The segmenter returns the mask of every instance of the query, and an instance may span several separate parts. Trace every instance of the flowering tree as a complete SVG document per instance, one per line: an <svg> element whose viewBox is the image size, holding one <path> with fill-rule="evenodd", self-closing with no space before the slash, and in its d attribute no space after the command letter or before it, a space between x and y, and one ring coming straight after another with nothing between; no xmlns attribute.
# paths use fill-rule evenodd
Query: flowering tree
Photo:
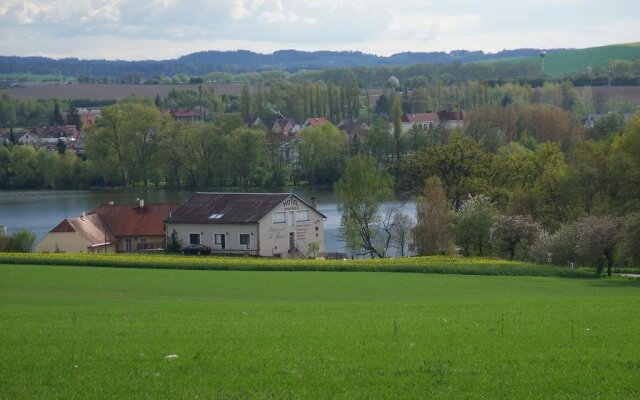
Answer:
<svg viewBox="0 0 640 400"><path fill-rule="evenodd" d="M539 239L542 233L542 228L540 224L536 222L528 215L515 215L509 216L503 215L497 217L490 230L489 239L491 245L498 254L508 254L509 259L513 259L516 254L516 250L519 245L532 245Z"/></svg>
<svg viewBox="0 0 640 400"><path fill-rule="evenodd" d="M456 215L454 229L455 240L457 245L461 247L463 256L475 255L482 256L486 256L489 248L489 235L491 227L497 211L490 198L483 195L471 196L463 202L461 207Z"/></svg>

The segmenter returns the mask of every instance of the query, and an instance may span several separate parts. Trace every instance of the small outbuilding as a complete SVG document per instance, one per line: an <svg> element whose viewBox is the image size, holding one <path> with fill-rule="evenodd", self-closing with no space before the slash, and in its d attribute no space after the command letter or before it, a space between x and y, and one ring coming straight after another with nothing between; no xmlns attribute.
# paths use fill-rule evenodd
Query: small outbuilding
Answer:
<svg viewBox="0 0 640 400"><path fill-rule="evenodd" d="M268 257L291 258L314 258L324 251L323 224L326 217L313 206L294 194L290 193L209 193L199 192L192 196L170 214L165 223L168 244L174 236L182 245L193 244L203 244L212 248L212 253L225 254L243 254Z"/></svg>
<svg viewBox="0 0 640 400"><path fill-rule="evenodd" d="M35 247L35 252L61 252L84 253L115 253L117 240L108 228L103 220L99 215L91 214L73 218L66 218L51 230Z"/></svg>

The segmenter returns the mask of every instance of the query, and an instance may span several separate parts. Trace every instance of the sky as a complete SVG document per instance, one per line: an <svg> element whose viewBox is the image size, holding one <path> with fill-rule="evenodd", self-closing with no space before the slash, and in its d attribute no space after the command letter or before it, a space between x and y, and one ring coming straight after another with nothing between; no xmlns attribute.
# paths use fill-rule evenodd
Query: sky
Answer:
<svg viewBox="0 0 640 400"><path fill-rule="evenodd" d="M464 49L490 52L519 48L582 48L613 44L640 42L640 0L494 0L472 1L358 0L150 0L0 0L0 55L41 56L56 58L74 57L88 59L117 59L121 60L170 59L197 51L246 49L265 54L284 49L309 51L326 50L350 50L386 56L405 51L422 52Z"/></svg>

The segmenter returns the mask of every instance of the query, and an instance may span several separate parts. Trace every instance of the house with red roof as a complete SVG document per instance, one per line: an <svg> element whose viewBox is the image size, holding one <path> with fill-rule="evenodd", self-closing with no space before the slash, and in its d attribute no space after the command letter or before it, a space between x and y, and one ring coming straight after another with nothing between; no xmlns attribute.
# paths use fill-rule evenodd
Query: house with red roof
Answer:
<svg viewBox="0 0 640 400"><path fill-rule="evenodd" d="M165 248L165 242L164 221L180 204L174 203L145 204L144 199L132 204L117 204L109 203L101 205L88 213L76 218L66 218L49 232L36 246L36 252L85 252L94 253L133 252Z"/></svg>
<svg viewBox="0 0 640 400"><path fill-rule="evenodd" d="M304 123L302 127L315 127L322 124L326 124L330 122L323 117L315 117L313 118L307 118Z"/></svg>

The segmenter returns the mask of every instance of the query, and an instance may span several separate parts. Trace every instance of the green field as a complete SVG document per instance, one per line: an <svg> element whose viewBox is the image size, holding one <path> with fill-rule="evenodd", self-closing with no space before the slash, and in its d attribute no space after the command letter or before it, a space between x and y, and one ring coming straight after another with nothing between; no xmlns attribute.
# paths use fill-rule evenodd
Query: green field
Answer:
<svg viewBox="0 0 640 400"><path fill-rule="evenodd" d="M640 43L633 43L629 44L625 44L579 49L568 50L556 53L548 54L545 59L545 73L552 76L558 76L572 73L585 71L588 66L595 67L604 66L613 60L619 60L630 61L640 58ZM524 63L532 63L541 64L540 57L520 57L497 60L501 62Z"/></svg>
<svg viewBox="0 0 640 400"><path fill-rule="evenodd" d="M232 399L329 398L638 398L640 394L640 281L599 279L353 272L299 272L201 271L0 265L0 397L4 399L49 398L79 399L98 398L228 398Z"/></svg>
<svg viewBox="0 0 640 400"><path fill-rule="evenodd" d="M54 75L42 75L38 74L18 73L0 73L0 79L15 79L19 80L40 82L45 81L57 81L62 80L66 82L73 82L77 79L73 77Z"/></svg>

